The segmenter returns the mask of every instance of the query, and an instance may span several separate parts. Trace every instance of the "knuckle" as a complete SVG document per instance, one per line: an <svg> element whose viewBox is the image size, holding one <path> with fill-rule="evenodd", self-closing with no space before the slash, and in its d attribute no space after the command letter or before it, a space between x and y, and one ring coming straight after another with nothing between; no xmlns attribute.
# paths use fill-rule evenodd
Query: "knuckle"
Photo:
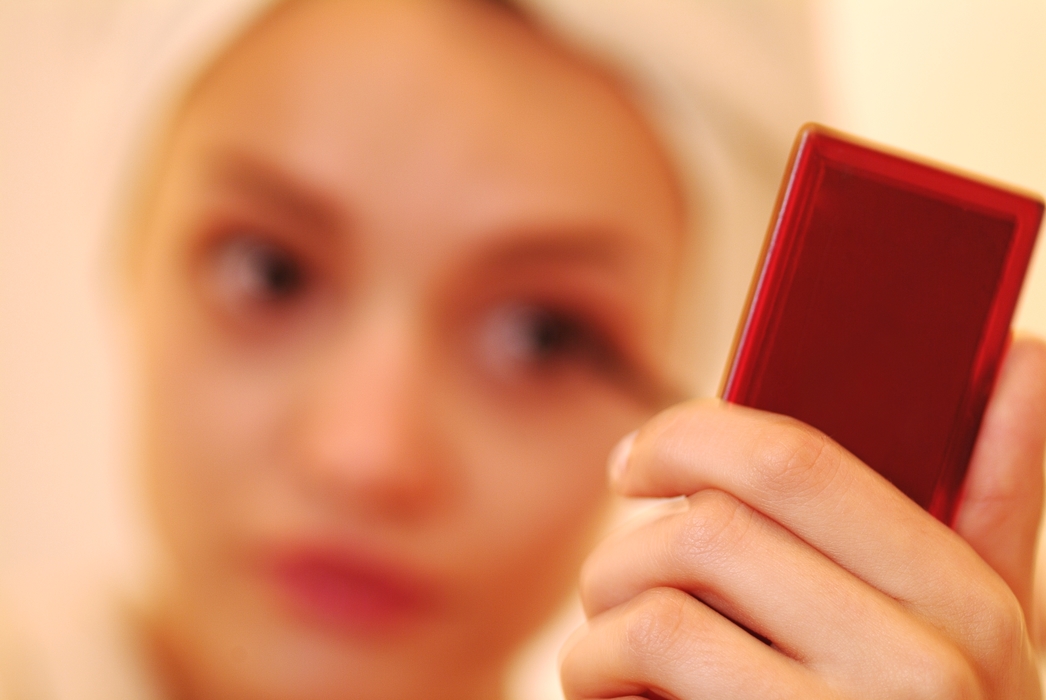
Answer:
<svg viewBox="0 0 1046 700"><path fill-rule="evenodd" d="M734 497L722 491L707 489L689 497L689 507L683 526L677 530L671 543L673 557L686 563L713 560L723 555L736 552L744 539L754 515L754 511Z"/></svg>
<svg viewBox="0 0 1046 700"><path fill-rule="evenodd" d="M913 652L909 657L908 673L915 692L912 697L916 699L937 700L941 698L952 700L978 700L981 696L979 683L976 675L965 657L954 648L931 644Z"/></svg>
<svg viewBox="0 0 1046 700"><path fill-rule="evenodd" d="M812 496L826 489L838 472L840 455L836 446L824 433L797 421L788 420L773 424L759 434L753 444L756 487L775 497L791 498Z"/></svg>
<svg viewBox="0 0 1046 700"><path fill-rule="evenodd" d="M972 611L968 622L967 641L974 657L982 668L999 670L1012 666L1022 658L1028 635L1026 621L1020 604L1016 597L1005 585L1001 584L1003 590L976 606L966 605L967 609Z"/></svg>
<svg viewBox="0 0 1046 700"><path fill-rule="evenodd" d="M688 646L684 641L687 634L687 607L692 601L685 592L669 588L656 588L647 590L632 601L627 612L624 633L627 652L638 668L651 670L678 659L685 654Z"/></svg>
<svg viewBox="0 0 1046 700"><path fill-rule="evenodd" d="M671 464L679 461L682 454L688 453L691 438L696 428L706 421L710 402L706 399L696 399L667 408L648 421L640 430L652 460L659 463Z"/></svg>

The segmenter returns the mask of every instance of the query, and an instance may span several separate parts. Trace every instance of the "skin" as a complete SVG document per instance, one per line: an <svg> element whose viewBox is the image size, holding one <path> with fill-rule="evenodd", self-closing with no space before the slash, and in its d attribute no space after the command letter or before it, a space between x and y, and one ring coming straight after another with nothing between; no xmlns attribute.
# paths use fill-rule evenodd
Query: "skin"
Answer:
<svg viewBox="0 0 1046 700"><path fill-rule="evenodd" d="M562 677L568 698L664 697L669 698L1040 698L1040 689L1027 622L1033 618L1032 584L1036 537L1042 508L1044 443L1046 439L1046 344L1026 338L1011 345L982 425L953 530L946 528L823 434L796 421L749 409L707 401L684 404L659 415L619 450L610 470L614 490L630 496L682 496L601 545L586 564L581 590L590 624L575 635L564 654ZM739 624L768 640L768 645L741 629Z"/></svg>
<svg viewBox="0 0 1046 700"><path fill-rule="evenodd" d="M608 502L603 463L615 440L651 415L663 396L660 377L684 215L675 177L656 139L611 78L553 43L502 7L467 1L316 1L282 5L222 56L191 92L171 132L134 254L132 288L141 357L147 485L165 558L148 627L171 694L195 698L491 698L500 695L503 672L517 646L549 615L572 585ZM357 600L343 590L316 602L275 575L274 562L307 550L410 584L410 604L392 605Z"/></svg>

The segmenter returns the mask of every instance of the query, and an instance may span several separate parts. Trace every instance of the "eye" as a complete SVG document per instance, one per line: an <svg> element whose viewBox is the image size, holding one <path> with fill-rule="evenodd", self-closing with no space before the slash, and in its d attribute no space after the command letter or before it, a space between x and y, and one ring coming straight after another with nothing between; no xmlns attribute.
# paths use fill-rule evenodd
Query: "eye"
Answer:
<svg viewBox="0 0 1046 700"><path fill-rule="evenodd" d="M264 306L282 305L304 294L309 282L305 264L287 249L254 236L238 236L224 240L214 248L212 272L217 294L220 300L227 305L238 307L245 305Z"/></svg>
<svg viewBox="0 0 1046 700"><path fill-rule="evenodd" d="M579 316L564 311L527 304L508 304L495 309L484 320L481 328L480 349L484 364L499 375L529 371L560 369L569 364L597 370L609 370L615 363L615 353L612 342L589 322Z"/></svg>

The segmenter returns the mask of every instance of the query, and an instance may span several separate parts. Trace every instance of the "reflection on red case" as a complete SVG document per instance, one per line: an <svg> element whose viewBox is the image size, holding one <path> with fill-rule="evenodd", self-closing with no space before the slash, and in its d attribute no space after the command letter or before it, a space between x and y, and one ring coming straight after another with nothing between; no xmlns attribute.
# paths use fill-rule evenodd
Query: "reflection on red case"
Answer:
<svg viewBox="0 0 1046 700"><path fill-rule="evenodd" d="M982 416L1008 338L1010 322L1043 213L1042 200L869 146L816 125L807 125L799 134L726 374L721 396L728 401L795 417L822 430L944 522L950 523Z"/></svg>

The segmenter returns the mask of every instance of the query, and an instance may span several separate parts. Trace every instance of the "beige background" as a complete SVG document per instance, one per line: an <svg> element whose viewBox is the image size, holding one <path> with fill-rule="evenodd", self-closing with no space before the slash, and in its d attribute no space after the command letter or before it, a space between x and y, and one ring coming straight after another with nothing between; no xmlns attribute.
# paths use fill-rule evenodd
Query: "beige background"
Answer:
<svg viewBox="0 0 1046 700"><path fill-rule="evenodd" d="M0 0L0 578L15 605L40 605L76 582L104 579L130 570L142 548L127 492L127 406L123 396L119 325L106 287L107 255L102 223L108 214L99 193L111 188L119 155L105 135L121 128L122 101L136 98L107 88L113 77L140 69L135 60L178 14L179 2L158 0L118 3L113 0ZM817 18L823 76L831 125L1041 192L1046 191L1046 0L821 0ZM1046 335L1046 246L1040 246L1016 325ZM525 672L527 693L556 694L549 642L535 656L543 673Z"/></svg>

